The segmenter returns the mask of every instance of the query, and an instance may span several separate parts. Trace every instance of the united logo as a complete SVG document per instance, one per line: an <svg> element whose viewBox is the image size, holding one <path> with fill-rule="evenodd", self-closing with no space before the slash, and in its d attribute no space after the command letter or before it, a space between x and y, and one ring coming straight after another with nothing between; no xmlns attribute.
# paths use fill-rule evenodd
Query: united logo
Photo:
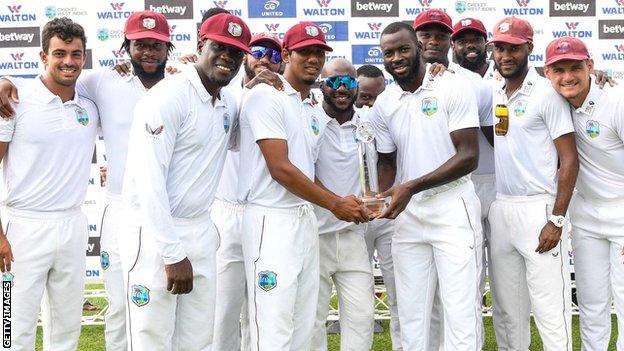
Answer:
<svg viewBox="0 0 624 351"><path fill-rule="evenodd" d="M275 272L271 271L262 271L258 273L258 286L263 290L268 292L269 291L275 288L277 284L277 280L276 279L277 275Z"/></svg>
<svg viewBox="0 0 624 351"><path fill-rule="evenodd" d="M600 123L596 121L593 120L589 120L586 125L586 131L588 135L591 139L593 139L597 138L600 134Z"/></svg>
<svg viewBox="0 0 624 351"><path fill-rule="evenodd" d="M75 111L78 123L79 123L84 126L87 126L89 123L89 117L86 110L80 108Z"/></svg>
<svg viewBox="0 0 624 351"><path fill-rule="evenodd" d="M102 269L105 270L110 267L110 260L109 253L105 251L102 251L100 255L100 264Z"/></svg>
<svg viewBox="0 0 624 351"><path fill-rule="evenodd" d="M131 288L131 299L134 304L139 307L145 306L145 305L149 303L150 299L150 290L147 288L141 285L133 285Z"/></svg>
<svg viewBox="0 0 624 351"><path fill-rule="evenodd" d="M437 112L438 108L437 98L433 97L429 97L422 100L422 104L421 108L422 112L428 116L431 116Z"/></svg>

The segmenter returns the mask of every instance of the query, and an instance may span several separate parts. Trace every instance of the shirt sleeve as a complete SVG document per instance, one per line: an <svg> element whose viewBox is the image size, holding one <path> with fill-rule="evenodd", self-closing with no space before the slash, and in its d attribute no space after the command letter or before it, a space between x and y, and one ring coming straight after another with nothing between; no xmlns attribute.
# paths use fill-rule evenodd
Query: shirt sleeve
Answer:
<svg viewBox="0 0 624 351"><path fill-rule="evenodd" d="M566 100L557 93L548 82L547 90L549 88L549 93L545 94L542 98L540 106L542 106L542 118L548 129L552 140L554 140L563 135L574 132L574 128L571 115L570 107Z"/></svg>
<svg viewBox="0 0 624 351"><path fill-rule="evenodd" d="M378 99L371 109L368 112L363 120L368 120L372 124L375 136L375 140L376 148L379 153L391 153L397 150L393 139L386 121L381 111L381 105L383 102Z"/></svg>
<svg viewBox="0 0 624 351"><path fill-rule="evenodd" d="M19 118L19 114L17 117L11 118L3 119L5 118L0 118L0 142L10 142L12 139L15 128L16 123L16 119Z"/></svg>
<svg viewBox="0 0 624 351"><path fill-rule="evenodd" d="M171 264L179 262L185 258L186 254L173 223L167 190L167 176L176 141L176 136L181 128L185 117L185 108L179 103L170 98L164 99L158 94L154 94L150 91L137 104L134 111L134 118L129 149L129 153L134 153L135 157L129 158L132 165L135 180L136 194L139 203L141 223L148 235L152 235L165 264Z"/></svg>
<svg viewBox="0 0 624 351"><path fill-rule="evenodd" d="M260 84L245 94L245 100L241 110L248 122L255 142L265 139L280 139L287 140L287 136L285 127L284 112L280 104L280 94L284 94L265 84Z"/></svg>
<svg viewBox="0 0 624 351"><path fill-rule="evenodd" d="M464 92L462 87L471 86L470 82L465 78L458 75L452 75L452 79L456 80L447 85L446 104L448 123L449 132L467 128L477 128L480 126L479 121L479 113L475 94L467 94Z"/></svg>

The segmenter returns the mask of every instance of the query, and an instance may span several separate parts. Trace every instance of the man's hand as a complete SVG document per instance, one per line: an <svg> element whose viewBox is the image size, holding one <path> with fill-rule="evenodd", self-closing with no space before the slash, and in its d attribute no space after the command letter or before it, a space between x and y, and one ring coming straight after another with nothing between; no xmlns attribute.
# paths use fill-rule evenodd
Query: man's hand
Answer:
<svg viewBox="0 0 624 351"><path fill-rule="evenodd" d="M403 183L392 187L386 191L381 193L376 196L378 198L382 198L391 197L391 201L387 208L382 212L379 218L384 218L395 219L407 206L413 195L408 183Z"/></svg>
<svg viewBox="0 0 624 351"><path fill-rule="evenodd" d="M357 224L362 223L368 222L371 218L372 214L369 210L362 206L362 201L353 195L350 195L345 197L340 198L330 210L338 219L349 222L353 222Z"/></svg>
<svg viewBox="0 0 624 351"><path fill-rule="evenodd" d="M278 90L283 90L283 84L278 74L275 73L267 69L264 69L245 85L245 88L252 89L256 84L264 83L273 87Z"/></svg>
<svg viewBox="0 0 624 351"><path fill-rule="evenodd" d="M432 63L430 67L429 73L434 77L438 75L441 76L447 71L454 73L454 71L447 68L447 67L440 63Z"/></svg>
<svg viewBox="0 0 624 351"><path fill-rule="evenodd" d="M187 55L180 56L178 59L179 62L186 64L193 63L197 62L198 58L199 57L195 54L185 54Z"/></svg>
<svg viewBox="0 0 624 351"><path fill-rule="evenodd" d="M167 280L167 290L174 294L186 294L191 292L193 288L193 272L191 263L187 257L181 261L174 264L165 265L165 272Z"/></svg>
<svg viewBox="0 0 624 351"><path fill-rule="evenodd" d="M614 80L608 75L607 75L605 71L594 69L593 72L596 77L596 82L594 83L598 84L601 89L605 86L606 82L607 83L612 87L618 84L618 83Z"/></svg>
<svg viewBox="0 0 624 351"><path fill-rule="evenodd" d="M5 272L10 272L12 263L14 260L10 243L4 234L0 232L0 271L4 273Z"/></svg>
<svg viewBox="0 0 624 351"><path fill-rule="evenodd" d="M0 79L0 117L5 118L9 118L15 116L15 111L11 103L19 103L17 88L7 79Z"/></svg>
<svg viewBox="0 0 624 351"><path fill-rule="evenodd" d="M131 73L131 65L130 61L125 61L127 62L120 63L112 67L112 70L116 71L119 75L124 76L129 76Z"/></svg>
<svg viewBox="0 0 624 351"><path fill-rule="evenodd" d="M539 238L539 242L538 246L535 251L539 253L544 253L550 250L556 246L559 242L561 237L562 229L555 226L552 222L548 221L546 225L542 229Z"/></svg>

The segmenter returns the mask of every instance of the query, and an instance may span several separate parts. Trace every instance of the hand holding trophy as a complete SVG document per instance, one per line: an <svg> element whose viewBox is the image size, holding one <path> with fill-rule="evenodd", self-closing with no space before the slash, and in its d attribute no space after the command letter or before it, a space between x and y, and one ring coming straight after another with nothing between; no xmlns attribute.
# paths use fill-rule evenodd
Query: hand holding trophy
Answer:
<svg viewBox="0 0 624 351"><path fill-rule="evenodd" d="M358 145L359 165L359 177L362 194L361 200L364 206L377 216L382 212L385 206L385 200L374 197L379 191L379 185L377 167L378 156L375 145L375 139L373 127L370 122L362 122L356 127L355 136Z"/></svg>

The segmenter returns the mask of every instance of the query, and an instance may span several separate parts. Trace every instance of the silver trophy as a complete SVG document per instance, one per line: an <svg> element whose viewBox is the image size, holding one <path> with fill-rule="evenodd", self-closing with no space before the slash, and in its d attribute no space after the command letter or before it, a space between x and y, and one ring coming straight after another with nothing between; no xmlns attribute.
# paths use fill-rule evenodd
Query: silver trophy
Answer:
<svg viewBox="0 0 624 351"><path fill-rule="evenodd" d="M375 213L380 213L384 207L384 199L380 199L375 197L379 191L379 184L377 167L378 157L374 140L375 139L373 127L370 122L362 122L356 127L355 136L358 145L359 167L359 178L362 191L362 195L361 199L365 207Z"/></svg>

